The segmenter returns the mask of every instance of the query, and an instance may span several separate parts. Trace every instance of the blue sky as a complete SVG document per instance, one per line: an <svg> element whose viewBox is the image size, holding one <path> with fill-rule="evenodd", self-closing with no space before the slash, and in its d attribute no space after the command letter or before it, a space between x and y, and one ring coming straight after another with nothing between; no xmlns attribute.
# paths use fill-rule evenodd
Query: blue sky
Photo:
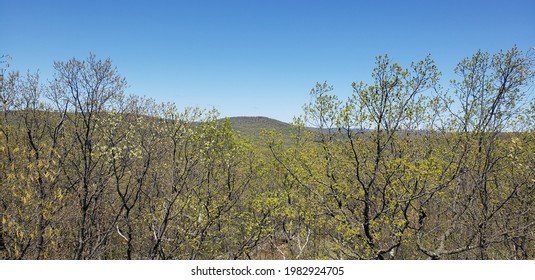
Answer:
<svg viewBox="0 0 535 280"><path fill-rule="evenodd" d="M12 69L39 71L44 80L52 78L54 61L64 61L74 57L84 60L91 51L101 58L110 58L129 84L128 93L150 97L158 101L173 101L179 107L194 106L218 109L222 116L266 116L289 122L293 116L301 114L303 104L309 101L308 93L315 83L326 81L334 86L336 94L343 98L351 94L352 81L369 80L375 56L386 54L404 66L430 53L443 73L444 85L451 78L456 63L480 49L491 53L517 45L522 51L535 47L535 1L326 1L245 1L109 1L48 1L0 0L0 53L12 55Z"/></svg>

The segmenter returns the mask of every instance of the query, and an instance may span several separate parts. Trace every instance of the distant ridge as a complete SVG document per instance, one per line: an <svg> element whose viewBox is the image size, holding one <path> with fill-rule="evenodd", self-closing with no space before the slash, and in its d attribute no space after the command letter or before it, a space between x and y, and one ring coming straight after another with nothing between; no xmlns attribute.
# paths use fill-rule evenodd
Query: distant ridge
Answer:
<svg viewBox="0 0 535 280"><path fill-rule="evenodd" d="M236 117L230 117L228 118L233 128L238 131L244 136L259 136L263 130L275 130L284 133L288 133L290 130L290 124L274 119L266 117L260 116L240 116Z"/></svg>

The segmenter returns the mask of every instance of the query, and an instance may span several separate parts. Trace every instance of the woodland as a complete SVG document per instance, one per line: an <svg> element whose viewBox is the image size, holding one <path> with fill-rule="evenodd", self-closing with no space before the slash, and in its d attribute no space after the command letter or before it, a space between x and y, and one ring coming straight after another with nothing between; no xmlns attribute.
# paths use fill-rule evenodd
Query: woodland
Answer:
<svg viewBox="0 0 535 280"><path fill-rule="evenodd" d="M442 81L440 72L430 55L404 68L386 55L377 57L369 82L353 82L353 95L346 99L339 98L327 82L316 84L310 92L310 101L289 126L271 126L266 122L245 133L228 119L219 118L217 111L198 108L179 109L175 103L157 103L153 99L126 94L127 83L109 59L101 59L92 54L83 60L55 61L53 79L45 82L35 73L10 70L8 56L3 57L0 89L0 259L211 259L512 259L535 259L535 95L533 90L534 62L532 52L513 48L492 54L480 51L460 61L453 70L454 80Z"/></svg>

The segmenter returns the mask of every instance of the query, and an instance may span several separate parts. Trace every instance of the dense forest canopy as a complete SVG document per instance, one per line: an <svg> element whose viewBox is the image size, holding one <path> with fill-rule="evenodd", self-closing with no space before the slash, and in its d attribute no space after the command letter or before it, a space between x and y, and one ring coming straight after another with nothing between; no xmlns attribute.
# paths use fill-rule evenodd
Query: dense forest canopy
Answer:
<svg viewBox="0 0 535 280"><path fill-rule="evenodd" d="M481 51L462 60L453 71L457 77L446 86L439 80L441 75L430 55L405 68L385 56L377 57L370 84L354 81L352 95L346 100L340 100L328 83L318 83L310 92L312 100L289 128L267 130L258 135L237 132L229 119L220 120L216 112L193 108L178 110L174 103L158 104L150 99L125 94L127 83L108 59L101 60L92 54L84 60L73 59L54 63L55 75L51 81L41 82L38 73L21 73L9 70L8 57L3 57L0 89L0 259L456 259L535 259L535 99L533 94L534 62L533 56L514 47L492 55Z"/></svg>

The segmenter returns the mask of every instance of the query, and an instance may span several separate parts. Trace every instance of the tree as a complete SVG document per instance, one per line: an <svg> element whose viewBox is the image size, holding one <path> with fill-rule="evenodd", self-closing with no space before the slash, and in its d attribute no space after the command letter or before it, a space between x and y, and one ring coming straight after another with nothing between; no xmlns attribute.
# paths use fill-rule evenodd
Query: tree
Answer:
<svg viewBox="0 0 535 280"><path fill-rule="evenodd" d="M104 153L100 153L95 149L103 144L104 139L100 127L106 124L105 117L106 112L111 111L122 100L126 82L118 73L115 67L113 67L110 59L103 60L97 59L95 55L91 54L85 61L80 61L74 58L66 62L54 62L56 75L51 87L51 96L56 104L68 109L67 124L72 133L69 145L78 148L70 153L65 161L66 167L68 189L72 189L78 199L78 213L73 217L77 222L76 244L77 248L72 258L77 259L96 257L101 246L106 242L114 227L114 221L101 221L103 207L101 197L110 186L109 179L111 175L109 171L108 159Z"/></svg>
<svg viewBox="0 0 535 280"><path fill-rule="evenodd" d="M386 56L377 58L376 67L373 72L374 84L353 83L355 94L344 104L334 95L328 95L333 88L326 83L317 85L311 92L314 101L304 107L305 111L304 121L316 127L317 132L309 135L317 139L311 142L301 142L297 148L303 151L290 152L290 156L281 156L272 149L275 157L288 173L296 180L308 197L312 197L323 215L318 221L323 221L321 235L330 236L338 258L381 259L400 246L409 223L409 210L413 199L418 196L424 186L408 177L407 161L412 160L411 149L415 138L414 131L424 127L423 119L426 115L426 97L421 94L436 85L439 74L432 60L428 57L405 70Z"/></svg>
<svg viewBox="0 0 535 280"><path fill-rule="evenodd" d="M497 247L503 242L504 237L517 236L520 232L527 233L532 226L531 222L520 222L515 219L527 221L532 220L526 216L532 200L532 174L521 171L525 162L512 160L523 156L522 146L528 143L520 140L514 132L516 127L524 127L522 115L524 115L526 98L533 98L526 94L527 87L534 76L532 59L515 47L505 53L501 51L492 56L480 51L459 63L455 71L460 77L460 81L451 81L457 103L450 108L453 117L447 140L455 142L451 147L451 153L443 155L456 160L450 160L457 166L451 184L445 191L446 196L439 200L433 198L426 202L423 208L431 209L431 205L447 210L439 216L431 216L429 211L420 210L426 216L421 218L422 230L427 224L429 233L419 233L420 238L426 235L434 236L438 234L440 242L432 249L420 242L419 246L422 251L434 258L477 251L471 258L487 259L503 257ZM518 200L522 201L524 211L514 210L510 208ZM433 209L433 215L439 215L439 209ZM522 248L526 248L527 242L523 241ZM453 106L459 106L456 111Z"/></svg>

